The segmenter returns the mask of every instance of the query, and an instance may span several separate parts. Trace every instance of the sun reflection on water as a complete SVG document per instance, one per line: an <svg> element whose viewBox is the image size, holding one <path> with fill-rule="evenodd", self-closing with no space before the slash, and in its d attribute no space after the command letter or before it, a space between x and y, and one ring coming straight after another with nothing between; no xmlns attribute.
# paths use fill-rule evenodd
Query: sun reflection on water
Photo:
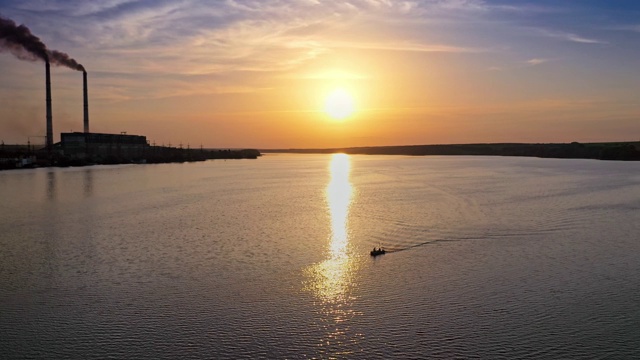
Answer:
<svg viewBox="0 0 640 360"><path fill-rule="evenodd" d="M350 334L348 321L356 314L351 305L355 298L352 293L356 263L350 254L348 217L350 208L354 195L353 187L350 181L351 161L349 155L343 154L335 154L332 158L329 167L330 180L325 192L331 226L331 236L327 246L329 258L307 269L308 282L306 288L312 291L318 300L323 324L327 331L327 337L321 341L321 346L330 346L342 344L349 342L358 342L358 335Z"/></svg>
<svg viewBox="0 0 640 360"><path fill-rule="evenodd" d="M350 168L351 168L350 159L347 154L335 154L330 164L330 171L331 179L326 190L326 195L331 221L331 227L332 233L330 245L331 257L336 258L345 257L348 243L347 223L350 204L352 196L352 186L349 180Z"/></svg>

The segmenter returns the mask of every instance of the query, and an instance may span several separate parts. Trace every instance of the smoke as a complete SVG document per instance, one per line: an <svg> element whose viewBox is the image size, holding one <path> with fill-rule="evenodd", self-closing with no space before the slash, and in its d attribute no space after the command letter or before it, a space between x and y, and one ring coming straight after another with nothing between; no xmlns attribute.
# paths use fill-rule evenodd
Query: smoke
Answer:
<svg viewBox="0 0 640 360"><path fill-rule="evenodd" d="M0 51L7 50L19 58L25 60L35 61L39 59L44 61L48 61L48 57L46 45L25 26L21 25L17 26L12 20L0 17Z"/></svg>
<svg viewBox="0 0 640 360"><path fill-rule="evenodd" d="M65 53L55 50L48 50L49 60L51 64L65 66L74 70L86 72L85 71L84 67L75 60Z"/></svg>
<svg viewBox="0 0 640 360"><path fill-rule="evenodd" d="M49 50L43 42L36 36L24 25L18 25L12 20L4 18L0 16L0 52L7 51L11 53L22 60L35 61L41 60L59 66L64 66L79 71L85 71L84 67L67 54L56 50Z"/></svg>

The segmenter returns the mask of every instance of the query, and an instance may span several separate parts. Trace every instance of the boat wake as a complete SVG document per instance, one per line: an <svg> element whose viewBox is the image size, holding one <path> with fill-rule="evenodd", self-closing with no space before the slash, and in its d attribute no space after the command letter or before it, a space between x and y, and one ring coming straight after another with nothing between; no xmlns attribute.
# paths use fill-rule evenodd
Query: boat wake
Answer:
<svg viewBox="0 0 640 360"><path fill-rule="evenodd" d="M391 253L404 251L419 247L420 247L431 244L444 241L452 241L450 240L429 240L424 242L403 246L394 245L390 246L381 246L385 251L386 254Z"/></svg>

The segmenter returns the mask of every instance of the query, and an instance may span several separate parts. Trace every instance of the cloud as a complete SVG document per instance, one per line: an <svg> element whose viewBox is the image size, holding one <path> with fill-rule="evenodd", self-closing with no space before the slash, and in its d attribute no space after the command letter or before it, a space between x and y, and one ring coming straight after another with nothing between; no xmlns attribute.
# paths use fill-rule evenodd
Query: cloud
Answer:
<svg viewBox="0 0 640 360"><path fill-rule="evenodd" d="M573 34L565 34L564 36L567 40L580 43L595 44L602 44L607 42L602 41L583 37Z"/></svg>
<svg viewBox="0 0 640 360"><path fill-rule="evenodd" d="M636 25L629 26L629 30L637 32L640 32L640 24Z"/></svg>
<svg viewBox="0 0 640 360"><path fill-rule="evenodd" d="M539 58L535 58L528 60L525 62L529 65L534 66L539 65L545 63L549 61L549 59Z"/></svg>
<svg viewBox="0 0 640 360"><path fill-rule="evenodd" d="M495 49L505 47L499 37L482 37L483 32L501 33L517 25L499 20L507 13L511 16L536 16L552 10L540 6L522 5L496 5L493 1L477 0L227 0L108 0L93 2L81 0L5 0L8 10L33 26L34 30L55 47L71 53L86 66L89 72L98 71L104 79L111 73L123 86L131 86L133 90L119 93L112 98L153 97L184 93L261 90L265 86L255 80L257 72L261 77L290 71L294 72L328 54L339 54L347 49L351 52L386 52L393 56L403 53L448 53L463 54L496 53ZM602 42L568 33L546 31L546 36L582 43ZM149 78L135 84L127 82L119 74L146 74ZM528 65L538 65L547 59L530 59ZM158 82L149 79L163 79L164 86L145 85ZM113 92L117 84L114 80L106 88ZM215 78L215 85L207 83Z"/></svg>
<svg viewBox="0 0 640 360"><path fill-rule="evenodd" d="M353 80L363 80L368 79L372 76L365 74L335 69L331 69L329 70L323 70L302 75L296 75L297 78L308 79L337 79L342 80L346 79Z"/></svg>
<svg viewBox="0 0 640 360"><path fill-rule="evenodd" d="M459 53L475 53L489 51L486 49L474 48L440 44L424 44L409 42L380 42L376 43L350 42L333 41L325 43L326 48L343 48L369 50L397 51L406 52Z"/></svg>
<svg viewBox="0 0 640 360"><path fill-rule="evenodd" d="M507 66L491 66L486 69L489 71L495 71L493 72L501 71L505 71L524 68L529 67L537 66L552 61L551 59L543 58L533 58L528 60Z"/></svg>
<svg viewBox="0 0 640 360"><path fill-rule="evenodd" d="M141 0L114 0L102 2L67 1L53 0L42 9L39 2L27 1L20 5L20 9L43 21L43 25L54 29L55 37L106 60L121 71L182 72L190 74L234 70L282 71L311 60L335 48L372 49L396 51L443 52L473 52L478 50L452 44L440 43L432 44L405 34L399 38L390 33L387 40L363 43L354 36L352 30L360 28L374 19L379 28L385 28L385 22L396 22L402 19L417 19L426 16L439 17L447 14L453 16L485 9L484 1L472 0L434 0L420 1L352 0L348 2L321 0L277 0L267 1L245 0L229 0L212 3L204 0L161 1ZM55 13L57 21L45 19Z"/></svg>
<svg viewBox="0 0 640 360"><path fill-rule="evenodd" d="M640 32L640 24L633 24L629 25L622 25L611 27L612 30L631 31L634 32Z"/></svg>
<svg viewBox="0 0 640 360"><path fill-rule="evenodd" d="M542 34L549 37L567 41L586 44L606 44L606 42L604 41L583 37L572 33L556 31L548 30L539 30Z"/></svg>

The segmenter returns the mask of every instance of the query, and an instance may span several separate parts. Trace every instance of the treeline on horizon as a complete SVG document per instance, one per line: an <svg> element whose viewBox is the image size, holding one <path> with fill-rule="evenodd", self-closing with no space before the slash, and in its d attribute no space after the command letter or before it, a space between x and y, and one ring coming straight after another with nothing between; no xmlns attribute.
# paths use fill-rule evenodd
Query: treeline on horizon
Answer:
<svg viewBox="0 0 640 360"><path fill-rule="evenodd" d="M143 156L150 163L181 162L196 161L202 161L214 159L256 159L261 155L259 151L255 149L191 149L177 148L158 146L150 146Z"/></svg>
<svg viewBox="0 0 640 360"><path fill-rule="evenodd" d="M498 143L426 145L386 146L319 149L263 149L262 152L311 153L336 153L378 155L408 155L413 156L436 155L470 155L493 156L514 156L548 158L587 159L640 161L640 141L638 142L592 143L581 143L577 142L567 143Z"/></svg>

